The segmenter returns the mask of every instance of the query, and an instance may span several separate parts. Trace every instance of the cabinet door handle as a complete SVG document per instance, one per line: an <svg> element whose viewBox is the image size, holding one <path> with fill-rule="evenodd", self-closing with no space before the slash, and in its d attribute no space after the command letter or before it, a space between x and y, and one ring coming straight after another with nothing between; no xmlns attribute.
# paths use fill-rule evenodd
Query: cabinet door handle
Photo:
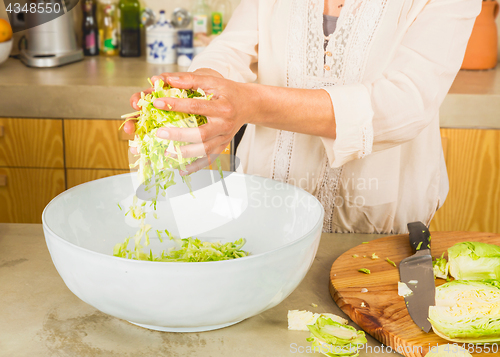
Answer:
<svg viewBox="0 0 500 357"><path fill-rule="evenodd" d="M4 126L2 125L0 125L0 137L3 137L4 135Z"/></svg>
<svg viewBox="0 0 500 357"><path fill-rule="evenodd" d="M7 175L3 174L0 174L0 187L4 187L7 186Z"/></svg>

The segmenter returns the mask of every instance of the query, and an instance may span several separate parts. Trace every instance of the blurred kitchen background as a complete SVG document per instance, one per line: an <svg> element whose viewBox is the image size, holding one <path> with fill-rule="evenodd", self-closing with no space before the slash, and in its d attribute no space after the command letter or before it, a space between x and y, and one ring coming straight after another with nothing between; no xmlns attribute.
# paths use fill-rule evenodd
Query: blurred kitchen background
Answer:
<svg viewBox="0 0 500 357"><path fill-rule="evenodd" d="M66 0L66 6L75 6L69 13L73 21L56 19L58 28L73 30L58 31L53 40L46 32L27 30L16 32L21 19L13 20L14 35L9 34L7 9L0 3L0 223L40 223L42 210L51 199L63 191L82 183L107 176L129 172L128 135L118 129L121 123L120 115L132 112L128 100L131 94L148 87L147 78L159 73L185 70L193 57L221 32L240 0L81 0L77 3ZM500 232L500 105L500 78L498 62L500 50L498 5L497 1L485 0L481 15L477 19L463 66L441 108L441 129L443 149L450 179L450 191L446 203L437 213L431 225L432 230L451 230ZM47 56L47 47L55 47L66 54L61 57ZM228 158L238 142L233 142L225 153ZM229 158L224 169L232 169Z"/></svg>

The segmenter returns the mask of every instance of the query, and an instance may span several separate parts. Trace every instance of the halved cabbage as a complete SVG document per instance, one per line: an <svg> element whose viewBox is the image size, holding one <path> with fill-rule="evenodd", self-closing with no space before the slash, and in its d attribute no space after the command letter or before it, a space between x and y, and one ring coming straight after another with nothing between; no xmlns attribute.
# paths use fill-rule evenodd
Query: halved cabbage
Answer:
<svg viewBox="0 0 500 357"><path fill-rule="evenodd" d="M471 281L455 280L444 284L436 288L436 306L429 307L429 319L436 334L450 341L468 343L483 343L500 341L500 280Z"/></svg>

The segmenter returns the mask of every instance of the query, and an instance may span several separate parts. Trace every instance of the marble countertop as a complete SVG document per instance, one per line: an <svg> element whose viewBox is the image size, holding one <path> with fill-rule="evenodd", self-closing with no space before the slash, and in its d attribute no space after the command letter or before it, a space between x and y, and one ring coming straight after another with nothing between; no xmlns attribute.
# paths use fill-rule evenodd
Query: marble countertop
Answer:
<svg viewBox="0 0 500 357"><path fill-rule="evenodd" d="M86 57L83 61L57 68L41 69L27 67L18 60L11 58L0 66L0 117L37 118L94 119L119 119L121 115L131 111L128 100L133 93L148 87L147 78L163 72L174 72L178 70L177 65L157 65L147 63L144 58L99 57ZM461 128L493 128L500 129L500 67L487 71L460 71L441 107L441 126Z"/></svg>
<svg viewBox="0 0 500 357"><path fill-rule="evenodd" d="M171 333L148 330L102 313L79 299L68 289L55 269L46 246L41 224L0 224L0 324L0 356L33 357L76 357L119 357L178 357L271 356L275 357L309 355L300 349L310 345L305 339L310 335L306 331L287 331L287 311L294 309L334 313L345 317L330 296L328 285L331 266L339 255L358 244L380 237L380 235L352 234L323 234L317 255L311 269L297 289L279 305L258 315L226 328L202 333ZM369 347L361 351L360 357L373 356L369 349L382 345L371 336L367 336ZM400 356L383 350L376 356ZM311 307L312 303L318 304L317 308Z"/></svg>

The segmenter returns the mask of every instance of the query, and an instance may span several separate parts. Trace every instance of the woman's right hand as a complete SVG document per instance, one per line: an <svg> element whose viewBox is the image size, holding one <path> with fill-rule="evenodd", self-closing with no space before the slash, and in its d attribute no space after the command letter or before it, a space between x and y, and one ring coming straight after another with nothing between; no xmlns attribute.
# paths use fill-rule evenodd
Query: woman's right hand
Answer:
<svg viewBox="0 0 500 357"><path fill-rule="evenodd" d="M222 78L222 76L217 71L207 68L202 68L192 72L200 75L212 76ZM126 133L130 135L134 134L135 130L135 126L136 120L130 120L125 123L123 128ZM137 104L141 96L141 91L132 95L130 99L130 105L136 110L140 110ZM153 76L151 79L152 83L154 83L160 79L165 83L169 82L166 74L162 74L158 76ZM132 154L137 155L137 151L135 147L131 147L130 150ZM145 93L151 93L153 89L151 88L142 91Z"/></svg>

